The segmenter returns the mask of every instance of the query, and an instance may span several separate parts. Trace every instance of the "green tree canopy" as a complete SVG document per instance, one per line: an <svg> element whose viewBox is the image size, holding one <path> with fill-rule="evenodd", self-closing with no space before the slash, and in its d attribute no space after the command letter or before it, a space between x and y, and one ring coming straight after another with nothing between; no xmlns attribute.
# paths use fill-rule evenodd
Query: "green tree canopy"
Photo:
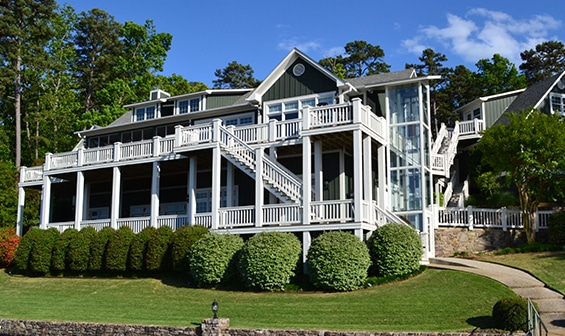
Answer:
<svg viewBox="0 0 565 336"><path fill-rule="evenodd" d="M526 87L526 77L519 74L516 66L507 59L499 54L494 54L491 60L487 59L481 59L476 64L478 70L473 79L475 87L480 88L482 96L492 95L506 92L524 88Z"/></svg>
<svg viewBox="0 0 565 336"><path fill-rule="evenodd" d="M537 110L506 114L508 124L501 123L487 129L476 147L482 155L482 161L492 168L494 174L506 174L508 181L516 185L519 195L523 223L528 243L535 242L536 222L535 218L537 208L541 202L561 195L564 184L565 164L565 133L563 129L565 125L564 119L557 115L546 115Z"/></svg>
<svg viewBox="0 0 565 336"><path fill-rule="evenodd" d="M359 40L347 43L344 48L345 54L334 57L330 57L320 60L319 64L341 77L342 73L344 78L352 78L366 76L375 74L386 73L390 71L390 65L384 62L385 53L381 47L377 45L373 45L365 41Z"/></svg>
<svg viewBox="0 0 565 336"><path fill-rule="evenodd" d="M535 49L524 50L520 55L523 62L519 67L523 72L527 79L528 85L530 85L543 80L559 73L565 71L565 45L559 41L547 41L540 44L536 45Z"/></svg>
<svg viewBox="0 0 565 336"><path fill-rule="evenodd" d="M254 71L250 65L242 65L236 61L232 61L224 69L216 69L214 74L217 79L213 80L214 88L225 89L232 89L255 88L260 84L260 81L256 80L253 75Z"/></svg>

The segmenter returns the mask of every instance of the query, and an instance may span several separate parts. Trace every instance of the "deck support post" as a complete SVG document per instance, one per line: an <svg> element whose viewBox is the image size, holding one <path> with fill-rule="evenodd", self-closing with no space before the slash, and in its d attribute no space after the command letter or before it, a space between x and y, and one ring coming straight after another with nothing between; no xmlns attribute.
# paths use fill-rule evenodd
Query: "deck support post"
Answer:
<svg viewBox="0 0 565 336"><path fill-rule="evenodd" d="M372 144L371 137L366 134L363 138L363 169L364 173L363 176L363 180L364 200L367 202L369 209L366 220L372 224L373 222L373 191L374 185L373 181L372 162Z"/></svg>
<svg viewBox="0 0 565 336"><path fill-rule="evenodd" d="M263 215L262 211L264 200L264 194L263 171L263 149L258 147L255 151L256 164L255 173L255 227L261 227L263 222Z"/></svg>
<svg viewBox="0 0 565 336"><path fill-rule="evenodd" d="M363 174L362 167L363 169L362 156L362 137L363 135L361 130L353 130L353 185L353 205L354 203L353 209L354 213L353 214L354 222L360 223L362 219L362 208L363 186Z"/></svg>
<svg viewBox="0 0 565 336"><path fill-rule="evenodd" d="M388 207L387 196L386 198L388 185L387 178L387 163L386 152L387 146L381 145L378 149L378 155L377 159L378 167L378 199L377 203L380 208L385 209Z"/></svg>
<svg viewBox="0 0 565 336"><path fill-rule="evenodd" d="M220 220L219 216L220 202L221 180L221 154L219 144L215 145L212 151L212 196L211 203L212 229L218 229ZM216 121L215 125L215 129L219 129L216 125L220 125Z"/></svg>
<svg viewBox="0 0 565 336"><path fill-rule="evenodd" d="M110 227L114 229L118 229L118 219L120 215L121 199L121 172L120 167L113 167L112 192L112 198L110 220Z"/></svg>
<svg viewBox="0 0 565 336"><path fill-rule="evenodd" d="M19 237L23 235L23 223L25 204L25 188L21 187L19 187L18 192L18 199L17 218L16 229L16 233Z"/></svg>
<svg viewBox="0 0 565 336"><path fill-rule="evenodd" d="M150 221L150 226L156 228L158 227L159 205L160 201L159 197L160 181L160 165L158 161L154 161L153 164L152 174L151 193L151 198Z"/></svg>
<svg viewBox="0 0 565 336"><path fill-rule="evenodd" d="M74 203L75 209L75 213L74 228L79 231L81 227L81 223L83 219L84 211L84 187L85 189L84 173L78 170L76 180L76 190Z"/></svg>
<svg viewBox="0 0 565 336"><path fill-rule="evenodd" d="M322 145L322 141L314 141L314 169L315 173L314 177L315 185L315 201L323 201L323 174Z"/></svg>
<svg viewBox="0 0 565 336"><path fill-rule="evenodd" d="M312 166L310 158L311 158L311 144L309 136L303 136L303 150L302 157L303 155L302 178L303 185L302 190L303 194L302 198L303 216L302 220L303 224L310 224L311 218L311 196L312 192L311 187L312 187L311 176Z"/></svg>
<svg viewBox="0 0 565 336"><path fill-rule="evenodd" d="M189 159L189 167L187 189L187 219L188 225L195 225L196 201L196 196L195 192L196 188L197 161L197 157L192 155Z"/></svg>

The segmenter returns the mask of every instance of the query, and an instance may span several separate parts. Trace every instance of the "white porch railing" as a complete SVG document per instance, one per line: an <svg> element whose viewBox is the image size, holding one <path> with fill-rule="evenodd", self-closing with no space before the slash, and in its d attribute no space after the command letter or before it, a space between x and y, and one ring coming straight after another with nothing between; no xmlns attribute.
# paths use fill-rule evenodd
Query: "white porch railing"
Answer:
<svg viewBox="0 0 565 336"><path fill-rule="evenodd" d="M352 122L353 118L352 105L348 103L343 104L335 105L329 105L321 107L317 107L304 110L310 113L309 122L309 128L318 128L332 126L336 126L342 124L348 124Z"/></svg>
<svg viewBox="0 0 565 336"><path fill-rule="evenodd" d="M98 219L96 220L83 220L81 223L81 228L84 227L92 227L97 231L99 231L106 227L110 227L110 219Z"/></svg>
<svg viewBox="0 0 565 336"><path fill-rule="evenodd" d="M159 227L163 226L167 226L174 230L180 229L181 227L189 224L188 221L188 217L185 215L162 215L157 218L157 226Z"/></svg>
<svg viewBox="0 0 565 336"><path fill-rule="evenodd" d="M206 227L206 228L211 229L212 227L212 214L210 213L196 213L194 216L194 225L198 225Z"/></svg>
<svg viewBox="0 0 565 336"><path fill-rule="evenodd" d="M241 227L254 226L255 222L255 206L244 206L240 207L233 207L221 208L219 211L219 215L220 219L219 228L230 228Z"/></svg>
<svg viewBox="0 0 565 336"><path fill-rule="evenodd" d="M133 231L137 233L150 226L150 217L134 217L130 218L121 218L117 220L117 227L119 228L123 226L127 226L131 228Z"/></svg>
<svg viewBox="0 0 565 336"><path fill-rule="evenodd" d="M110 162L114 160L114 146L112 145L110 146L101 147L97 148L85 149L83 153L84 155L84 159L83 164L87 165L90 164L97 164L101 163Z"/></svg>
<svg viewBox="0 0 565 336"><path fill-rule="evenodd" d="M120 147L121 152L119 157L124 160L132 159L136 159L153 156L153 140L144 140L142 141L122 144Z"/></svg>
<svg viewBox="0 0 565 336"><path fill-rule="evenodd" d="M311 216L310 223L324 223L345 222L352 221L354 217L353 204L353 200L347 199L348 200L319 201L311 202Z"/></svg>
<svg viewBox="0 0 565 336"><path fill-rule="evenodd" d="M263 205L263 226L278 226L283 225L302 224L302 207L298 204L275 204L271 205Z"/></svg>
<svg viewBox="0 0 565 336"><path fill-rule="evenodd" d="M58 229L61 233L70 228L74 228L74 222L70 221L72 222L63 222L49 223L46 225L46 229L49 229L53 227Z"/></svg>
<svg viewBox="0 0 565 336"><path fill-rule="evenodd" d="M39 166L35 167L21 167L20 183L21 182L29 182L42 181L43 177L43 166Z"/></svg>
<svg viewBox="0 0 565 336"><path fill-rule="evenodd" d="M437 226L466 227L472 230L474 227L489 228L500 228L505 231L508 229L518 229L522 228L522 212L518 209L509 209L505 208L497 209L475 208L470 206L465 208L454 208L436 207L437 214L436 215ZM538 210L536 217L537 224L536 227L538 230L547 228L550 215L556 212L552 210Z"/></svg>

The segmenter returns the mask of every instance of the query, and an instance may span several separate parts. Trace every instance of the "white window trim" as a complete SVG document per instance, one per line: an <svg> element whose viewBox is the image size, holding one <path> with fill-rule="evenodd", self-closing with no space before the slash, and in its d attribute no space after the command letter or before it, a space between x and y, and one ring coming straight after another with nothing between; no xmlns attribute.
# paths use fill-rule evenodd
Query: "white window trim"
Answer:
<svg viewBox="0 0 565 336"><path fill-rule="evenodd" d="M302 119L302 112L303 108L302 105L302 101L314 99L315 101L315 105L319 104L320 100L330 99L334 100L336 96L334 92L328 92L324 93L302 96L276 100L268 101L264 103L264 108L265 114L264 122L267 123L272 115L281 115L281 120L285 120L286 111L283 108L280 112L278 111L271 113L269 110L270 106L282 104L281 105L297 102L298 106L296 110L287 110L290 112L296 111L298 114L298 119Z"/></svg>
<svg viewBox="0 0 565 336"><path fill-rule="evenodd" d="M198 120L193 123L196 125L203 124L212 122L214 119L218 119L222 120L223 125L226 121L237 119L238 120L238 124L234 126L244 126L249 125L256 124L255 116L255 112L247 112L249 113L234 114L232 115L222 116L214 118L210 118L206 119ZM251 118L252 122L241 125L239 123L240 120L245 118Z"/></svg>
<svg viewBox="0 0 565 336"><path fill-rule="evenodd" d="M557 112L560 116L565 116L565 94L559 93L550 93L549 99L549 103L551 114L555 114ZM560 111L555 111L553 107L554 103L553 102L553 98L558 98L560 101Z"/></svg>
<svg viewBox="0 0 565 336"><path fill-rule="evenodd" d="M160 114L160 110L159 105L151 104L153 105L149 105L141 107L137 107L133 110L132 115L132 121L134 122L138 122L142 121L155 119L159 118ZM147 108L151 108L152 106L154 109L154 114L153 118L149 119L147 117ZM137 119L137 111L143 109L144 111L143 118L141 119Z"/></svg>
<svg viewBox="0 0 565 336"><path fill-rule="evenodd" d="M195 97L188 97L185 99L180 99L175 101L174 114L175 115L181 115L193 113L203 111L204 109L204 101L203 97L199 96ZM186 101L188 104L188 111L184 113L180 113L180 110L179 103ZM193 100L198 100L198 110L194 111L191 110L191 107L190 102Z"/></svg>

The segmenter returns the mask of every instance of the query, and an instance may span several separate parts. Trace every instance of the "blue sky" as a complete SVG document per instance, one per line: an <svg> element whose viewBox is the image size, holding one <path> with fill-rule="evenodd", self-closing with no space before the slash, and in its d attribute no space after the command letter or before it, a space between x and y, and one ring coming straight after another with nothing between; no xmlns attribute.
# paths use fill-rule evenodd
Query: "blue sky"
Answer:
<svg viewBox="0 0 565 336"><path fill-rule="evenodd" d="M474 71L476 61L498 53L509 59L518 66L521 62L519 53L544 41L565 39L565 23L562 18L565 11L565 1L559 0L481 0L375 1L328 1L288 0L284 1L232 0L199 1L179 0L156 1L140 0L58 0L59 4L69 3L78 12L99 8L109 13L119 22L133 21L142 25L147 18L153 20L158 32L169 32L174 38L164 68L163 75L178 74L190 81L201 81L212 87L215 69L223 68L231 61L252 65L256 79L264 79L294 46L316 60L343 53L344 44L356 40L364 40L374 45L379 45L385 52L385 59L392 71L404 69L405 63L419 63L418 58L426 47L447 55L447 66L462 64Z"/></svg>

